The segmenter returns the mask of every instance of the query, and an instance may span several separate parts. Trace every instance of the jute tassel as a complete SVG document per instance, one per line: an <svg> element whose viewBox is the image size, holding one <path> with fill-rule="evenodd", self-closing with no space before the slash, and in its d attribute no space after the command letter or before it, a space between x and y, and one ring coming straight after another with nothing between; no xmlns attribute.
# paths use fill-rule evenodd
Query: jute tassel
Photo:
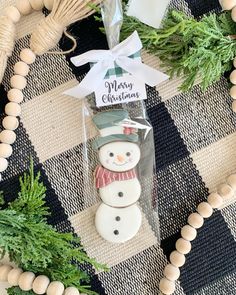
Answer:
<svg viewBox="0 0 236 295"><path fill-rule="evenodd" d="M61 37L67 26L77 21L85 18L92 14L94 11L91 5L98 5L102 0L54 0L53 8L51 13L39 23L31 37L30 46L33 51L38 55L41 55L49 51L57 45Z"/></svg>
<svg viewBox="0 0 236 295"><path fill-rule="evenodd" d="M4 75L7 63L8 57L10 57L12 54L14 47L16 35L15 25L14 24L9 18L5 16L1 16L0 19L0 84L2 80Z"/></svg>

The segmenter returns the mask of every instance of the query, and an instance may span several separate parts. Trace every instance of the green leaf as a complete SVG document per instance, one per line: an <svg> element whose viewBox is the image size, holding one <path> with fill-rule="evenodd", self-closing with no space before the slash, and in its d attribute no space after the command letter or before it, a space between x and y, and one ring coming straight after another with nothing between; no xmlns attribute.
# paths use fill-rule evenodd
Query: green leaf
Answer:
<svg viewBox="0 0 236 295"><path fill-rule="evenodd" d="M62 281L65 287L73 286L77 287L80 291L92 295L97 293L90 290L88 273L83 270L82 265L89 264L98 270L106 271L107 267L98 263L95 259L88 257L80 244L80 238L71 233L61 233L47 223L47 217L49 213L45 199L46 188L40 180L40 172L35 175L33 161L31 160L29 173L25 173L20 180L20 185L21 189L16 200L9 204L7 209L0 210L0 244L1 254L8 253L10 260L14 262L25 270L34 272L36 274L45 274L52 280L57 280ZM31 295L31 293L19 293L18 288L10 288L7 294L18 295Z"/></svg>
<svg viewBox="0 0 236 295"><path fill-rule="evenodd" d="M232 20L229 12L224 12L220 15L213 13L203 16L200 21L188 16L183 12L175 10L171 10L163 21L163 27L160 29L154 29L142 23L135 18L125 15L122 30L122 37L123 39L130 35L134 30L137 30L143 43L144 48L150 53L155 55L160 58L162 65L171 77L180 76L184 78L184 81L180 88L184 91L191 90L197 78L201 78L201 86L204 91L211 85L220 79L224 72L231 68L232 61L236 54L236 40L234 35L236 31L236 25Z"/></svg>

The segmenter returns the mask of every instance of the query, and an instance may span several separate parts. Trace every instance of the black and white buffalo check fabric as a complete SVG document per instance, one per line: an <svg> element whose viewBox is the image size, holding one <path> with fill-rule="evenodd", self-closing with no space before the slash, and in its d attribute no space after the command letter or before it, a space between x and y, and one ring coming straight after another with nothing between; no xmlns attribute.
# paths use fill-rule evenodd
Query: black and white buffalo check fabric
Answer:
<svg viewBox="0 0 236 295"><path fill-rule="evenodd" d="M227 81L224 77L204 94L197 83L190 93L179 93L178 88L182 79L175 79L161 84L155 89L148 89L147 111L153 126L155 139L157 176L157 197L159 209L161 245L158 241L156 231L148 218L144 218L142 228L136 237L123 245L115 245L107 243L98 236L94 227L94 215L99 202L93 183L84 173L85 161L84 152L86 147L92 160L95 156L90 144L94 135L91 121L91 132L87 133L88 142L85 147L83 128L83 102L61 94L82 79L89 67L75 68L70 62L70 57L80 54L92 49L102 49L107 48L105 36L100 32L97 24L92 17L72 26L69 30L77 37L78 47L70 56L58 55L46 55L38 57L31 69L22 109L21 123L17 133L17 139L7 172L3 174L3 180L0 185L0 190L4 191L9 201L15 198L19 189L18 178L28 167L30 154L33 157L36 169L41 171L42 178L47 187L47 201L52 213L49 222L62 231L73 231L81 237L82 244L89 255L110 266L110 273L96 273L93 269L89 269L92 279L92 288L101 295L157 295L159 282L164 267L175 244L176 239L180 236L180 229L186 222L187 216L195 209L197 204L206 199L209 192L214 190L231 173L236 171L236 121L231 109L231 100L229 96ZM199 231L198 237L192 244L193 249L187 256L187 261L182 270L175 295L236 295L236 207L233 200L212 216ZM1 97L0 106L2 118L4 113L4 107L7 101L6 92L9 88L9 81L13 71L13 64L18 60L20 49L28 46L30 33L46 12L36 12L31 15L23 18L17 27L18 38L13 56L10 58L7 71L0 89ZM220 11L218 0L173 0L170 6L183 10L190 15L198 17L210 11ZM158 69L159 63L157 58L143 52L143 61ZM56 50L66 50L72 45L64 37ZM0 0L0 11L14 1L10 0Z"/></svg>

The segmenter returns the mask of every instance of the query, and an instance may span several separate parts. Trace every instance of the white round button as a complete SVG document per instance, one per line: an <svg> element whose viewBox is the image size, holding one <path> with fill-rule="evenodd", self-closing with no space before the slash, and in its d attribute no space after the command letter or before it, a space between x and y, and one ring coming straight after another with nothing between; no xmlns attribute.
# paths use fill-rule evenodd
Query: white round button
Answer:
<svg viewBox="0 0 236 295"><path fill-rule="evenodd" d="M138 145L134 143L128 142L112 142L102 146L99 150L99 159L102 165L102 166L111 171L120 172L124 172L132 169L137 165L140 160L140 149Z"/></svg>
<svg viewBox="0 0 236 295"><path fill-rule="evenodd" d="M141 211L136 204L129 207L123 208L114 208L102 203L99 207L96 213L95 221L95 225L97 230L101 237L108 241L112 243L123 243L133 238L138 232L142 223L142 216Z"/></svg>
<svg viewBox="0 0 236 295"><path fill-rule="evenodd" d="M131 205L138 201L140 197L141 193L141 186L139 181L136 177L132 179L120 181L115 181L108 185L99 189L99 194L103 202L110 206L115 207L126 207Z"/></svg>

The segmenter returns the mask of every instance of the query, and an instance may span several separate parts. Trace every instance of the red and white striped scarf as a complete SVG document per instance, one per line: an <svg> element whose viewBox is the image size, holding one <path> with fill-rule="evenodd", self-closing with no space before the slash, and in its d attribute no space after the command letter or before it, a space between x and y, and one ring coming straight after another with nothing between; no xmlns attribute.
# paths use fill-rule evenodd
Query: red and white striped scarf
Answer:
<svg viewBox="0 0 236 295"><path fill-rule="evenodd" d="M101 188L106 186L110 184L115 181L120 181L132 179L137 177L137 175L135 169L130 170L125 172L113 172L101 166L98 166L95 171L95 180L96 188Z"/></svg>

